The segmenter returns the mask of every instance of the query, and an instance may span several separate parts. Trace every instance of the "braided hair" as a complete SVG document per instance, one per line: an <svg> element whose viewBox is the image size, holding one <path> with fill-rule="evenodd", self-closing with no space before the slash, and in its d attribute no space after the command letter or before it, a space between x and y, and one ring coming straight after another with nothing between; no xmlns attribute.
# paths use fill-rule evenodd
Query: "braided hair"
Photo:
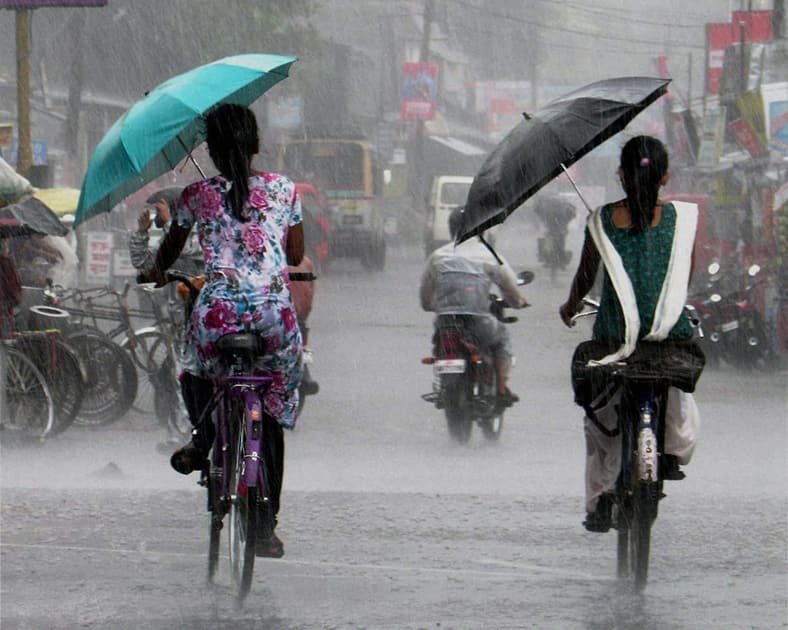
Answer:
<svg viewBox="0 0 788 630"><path fill-rule="evenodd" d="M232 183L228 196L228 203L235 219L243 222L248 220L243 211L249 195L249 178L251 174L251 158L259 151L259 138L256 117L250 109L239 105L225 104L212 110L206 117L207 144L210 157L221 174Z"/></svg>
<svg viewBox="0 0 788 630"><path fill-rule="evenodd" d="M632 223L629 233L635 235L643 232L652 222L661 181L668 169L668 155L664 146L658 139L648 136L638 136L629 140L622 149L620 163L622 174L622 182L626 195Z"/></svg>

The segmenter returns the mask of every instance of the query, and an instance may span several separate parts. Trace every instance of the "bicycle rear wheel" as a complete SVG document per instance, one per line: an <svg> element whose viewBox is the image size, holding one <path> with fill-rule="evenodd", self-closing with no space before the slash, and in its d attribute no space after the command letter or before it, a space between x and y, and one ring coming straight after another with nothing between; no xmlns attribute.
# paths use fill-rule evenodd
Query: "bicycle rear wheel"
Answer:
<svg viewBox="0 0 788 630"><path fill-rule="evenodd" d="M245 407L241 399L232 402L229 418L230 422L232 446L230 461L230 478L229 489L230 493L229 516L229 553L231 574L238 588L239 599L243 599L249 591L253 572L260 511L259 506L261 497L257 488L247 488L243 480L243 473L246 461Z"/></svg>
<svg viewBox="0 0 788 630"><path fill-rule="evenodd" d="M52 429L55 417L53 400L47 380L34 362L18 350L10 347L0 347L0 373L4 373L4 388L5 412L0 425L4 443L43 441Z"/></svg>
<svg viewBox="0 0 788 630"><path fill-rule="evenodd" d="M104 334L84 329L68 334L65 340L76 352L82 361L86 372L85 394L80 411L75 421L79 426L102 426L117 420L128 412L136 396L138 382L136 368L127 354Z"/></svg>

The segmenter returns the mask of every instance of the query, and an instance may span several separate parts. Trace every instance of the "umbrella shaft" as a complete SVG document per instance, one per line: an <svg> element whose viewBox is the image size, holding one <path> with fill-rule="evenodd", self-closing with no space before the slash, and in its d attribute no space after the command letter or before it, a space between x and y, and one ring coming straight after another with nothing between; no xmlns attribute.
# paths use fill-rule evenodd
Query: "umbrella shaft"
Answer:
<svg viewBox="0 0 788 630"><path fill-rule="evenodd" d="M576 183L569 172L565 165L562 162L561 167L580 198L589 213L591 213L592 209L586 200L583 196Z"/></svg>

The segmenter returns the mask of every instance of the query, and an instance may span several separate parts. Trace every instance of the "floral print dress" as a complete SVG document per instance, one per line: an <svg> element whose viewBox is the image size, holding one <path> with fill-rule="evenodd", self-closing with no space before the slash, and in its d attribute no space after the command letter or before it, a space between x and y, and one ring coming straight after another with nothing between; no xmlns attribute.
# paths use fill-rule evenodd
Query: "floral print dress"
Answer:
<svg viewBox="0 0 788 630"><path fill-rule="evenodd" d="M257 173L249 178L249 196L245 211L248 221L240 222L234 218L227 199L232 183L219 175L192 184L184 188L174 218L184 228L195 226L205 261L206 282L195 303L185 340L182 371L204 378L214 378L222 374L215 342L225 334L248 331L257 331L265 340L266 353L257 364L257 372L273 376L273 381L264 400L267 410L286 428L294 427L298 402L298 387L302 372L302 339L288 287L285 243L288 229L302 221L301 205L293 183L289 178L273 173Z"/></svg>

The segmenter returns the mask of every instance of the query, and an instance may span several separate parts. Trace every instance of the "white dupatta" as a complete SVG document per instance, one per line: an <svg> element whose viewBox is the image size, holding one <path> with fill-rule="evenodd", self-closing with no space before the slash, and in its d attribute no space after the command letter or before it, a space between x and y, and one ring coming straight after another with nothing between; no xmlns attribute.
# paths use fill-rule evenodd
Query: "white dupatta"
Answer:
<svg viewBox="0 0 788 630"><path fill-rule="evenodd" d="M671 202L676 211L676 223L667 271L655 309L654 320L650 331L643 339L649 341L661 341L665 339L679 318L686 302L693 247L697 225L698 208L696 204L685 202ZM625 334L624 343L616 352L597 360L589 361L589 365L603 365L628 358L635 349L641 324L635 295L631 280L623 265L621 258L603 228L601 208L597 208L588 218L588 227L621 305L625 323Z"/></svg>

